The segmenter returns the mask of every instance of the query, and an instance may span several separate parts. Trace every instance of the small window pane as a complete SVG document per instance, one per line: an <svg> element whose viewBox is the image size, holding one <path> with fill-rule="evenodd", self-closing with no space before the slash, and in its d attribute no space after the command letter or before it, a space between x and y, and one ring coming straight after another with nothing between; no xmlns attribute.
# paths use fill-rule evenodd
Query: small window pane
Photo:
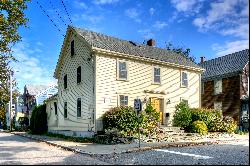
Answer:
<svg viewBox="0 0 250 166"><path fill-rule="evenodd" d="M54 103L55 115L57 115L57 103L55 101Z"/></svg>
<svg viewBox="0 0 250 166"><path fill-rule="evenodd" d="M67 118L67 102L65 102L64 105L64 118Z"/></svg>
<svg viewBox="0 0 250 166"><path fill-rule="evenodd" d="M72 57L75 53L74 48L74 41L75 40L71 41L71 55Z"/></svg>
<svg viewBox="0 0 250 166"><path fill-rule="evenodd" d="M78 98L77 101L77 117L81 117L81 98Z"/></svg>
<svg viewBox="0 0 250 166"><path fill-rule="evenodd" d="M128 104L128 96L120 95L120 105L123 106L127 106Z"/></svg>
<svg viewBox="0 0 250 166"><path fill-rule="evenodd" d="M186 72L182 72L182 86L188 87L186 86L188 86L188 82L187 73Z"/></svg>
<svg viewBox="0 0 250 166"><path fill-rule="evenodd" d="M80 83L81 81L81 67L80 65L77 69L77 83Z"/></svg>
<svg viewBox="0 0 250 166"><path fill-rule="evenodd" d="M119 78L126 79L127 79L127 67L126 62L119 62Z"/></svg>
<svg viewBox="0 0 250 166"><path fill-rule="evenodd" d="M214 83L214 94L218 94L222 93L222 80L215 80Z"/></svg>
<svg viewBox="0 0 250 166"><path fill-rule="evenodd" d="M68 88L67 87L67 73L64 77L64 89Z"/></svg>
<svg viewBox="0 0 250 166"><path fill-rule="evenodd" d="M156 83L160 83L160 68L154 68L154 82Z"/></svg>

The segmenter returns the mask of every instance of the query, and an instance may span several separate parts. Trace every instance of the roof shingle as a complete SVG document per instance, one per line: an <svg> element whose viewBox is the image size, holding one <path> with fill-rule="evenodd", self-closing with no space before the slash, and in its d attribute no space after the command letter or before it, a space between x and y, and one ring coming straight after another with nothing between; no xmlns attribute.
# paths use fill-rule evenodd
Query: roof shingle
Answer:
<svg viewBox="0 0 250 166"><path fill-rule="evenodd" d="M121 53L143 57L162 61L176 64L181 65L188 67L193 67L201 69L201 67L187 58L183 56L172 51L170 51L165 49L144 45L138 44L133 42L120 39L102 34L80 28L72 27L76 32L80 35L93 47L95 47L107 50L116 52Z"/></svg>
<svg viewBox="0 0 250 166"><path fill-rule="evenodd" d="M220 57L197 64L199 65L206 70L202 75L202 80L214 80L212 79L227 77L232 76L241 72L246 64L249 62L249 49L246 49L241 51L230 54Z"/></svg>

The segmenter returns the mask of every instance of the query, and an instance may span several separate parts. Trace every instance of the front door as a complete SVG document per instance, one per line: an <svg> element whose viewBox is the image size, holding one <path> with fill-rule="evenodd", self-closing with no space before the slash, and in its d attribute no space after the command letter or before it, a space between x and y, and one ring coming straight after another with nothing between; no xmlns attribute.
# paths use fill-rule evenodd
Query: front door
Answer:
<svg viewBox="0 0 250 166"><path fill-rule="evenodd" d="M160 112L160 121L162 125L163 123L163 111L161 109L161 99L157 98L150 98L150 102L153 108L158 112Z"/></svg>

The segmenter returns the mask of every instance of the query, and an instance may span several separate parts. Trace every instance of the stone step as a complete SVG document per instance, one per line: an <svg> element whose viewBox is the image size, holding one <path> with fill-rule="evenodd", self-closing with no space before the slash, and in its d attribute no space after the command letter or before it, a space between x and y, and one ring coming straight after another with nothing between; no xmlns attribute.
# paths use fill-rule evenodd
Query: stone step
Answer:
<svg viewBox="0 0 250 166"><path fill-rule="evenodd" d="M184 133L184 130L183 130L179 127L165 126L161 126L161 130L162 129L166 132L180 133Z"/></svg>

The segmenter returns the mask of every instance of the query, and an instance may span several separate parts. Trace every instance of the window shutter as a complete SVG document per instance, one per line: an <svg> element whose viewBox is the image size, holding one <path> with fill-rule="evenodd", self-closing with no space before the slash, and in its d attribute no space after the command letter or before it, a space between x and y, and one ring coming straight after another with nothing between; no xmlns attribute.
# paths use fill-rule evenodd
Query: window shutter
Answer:
<svg viewBox="0 0 250 166"><path fill-rule="evenodd" d="M75 53L74 46L74 40L72 40L71 43L71 55L72 57Z"/></svg>

